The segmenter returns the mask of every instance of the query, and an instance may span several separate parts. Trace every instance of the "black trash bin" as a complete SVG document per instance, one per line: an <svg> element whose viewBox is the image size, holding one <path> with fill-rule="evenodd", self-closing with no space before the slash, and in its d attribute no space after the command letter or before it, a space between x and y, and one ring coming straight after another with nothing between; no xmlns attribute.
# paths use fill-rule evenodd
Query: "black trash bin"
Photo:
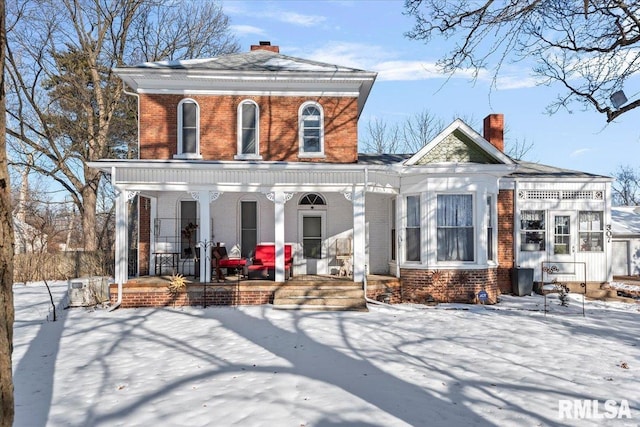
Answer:
<svg viewBox="0 0 640 427"><path fill-rule="evenodd" d="M514 295L519 296L531 295L533 288L533 280L534 268L513 268L512 271L512 291Z"/></svg>

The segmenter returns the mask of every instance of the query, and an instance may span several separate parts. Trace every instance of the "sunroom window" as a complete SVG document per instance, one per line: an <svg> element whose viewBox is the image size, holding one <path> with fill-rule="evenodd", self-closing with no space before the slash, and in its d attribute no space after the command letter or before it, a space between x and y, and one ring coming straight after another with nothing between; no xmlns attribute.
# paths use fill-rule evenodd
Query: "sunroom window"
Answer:
<svg viewBox="0 0 640 427"><path fill-rule="evenodd" d="M242 102L238 107L238 153L236 158L241 159L254 159L259 158L259 109L257 104L252 101L248 100Z"/></svg>
<svg viewBox="0 0 640 427"><path fill-rule="evenodd" d="M405 248L406 252L406 261L421 261L421 215L420 196L406 196L406 202L407 214L405 234L406 240L406 244Z"/></svg>
<svg viewBox="0 0 640 427"><path fill-rule="evenodd" d="M579 232L580 252L600 252L604 250L603 211L581 211L579 214Z"/></svg>
<svg viewBox="0 0 640 427"><path fill-rule="evenodd" d="M300 141L300 155L305 156L320 156L324 155L324 132L323 113L319 104L315 103L307 103L302 105L300 110L299 125L300 133L299 137Z"/></svg>
<svg viewBox="0 0 640 427"><path fill-rule="evenodd" d="M199 157L199 106L194 100L186 99L179 103L178 108L178 150L177 157L184 157L186 158Z"/></svg>
<svg viewBox="0 0 640 427"><path fill-rule="evenodd" d="M473 199L472 195L437 195L437 261L474 261L474 238L473 215Z"/></svg>
<svg viewBox="0 0 640 427"><path fill-rule="evenodd" d="M521 246L522 251L545 251L545 210L525 210L521 212L521 224L520 228Z"/></svg>

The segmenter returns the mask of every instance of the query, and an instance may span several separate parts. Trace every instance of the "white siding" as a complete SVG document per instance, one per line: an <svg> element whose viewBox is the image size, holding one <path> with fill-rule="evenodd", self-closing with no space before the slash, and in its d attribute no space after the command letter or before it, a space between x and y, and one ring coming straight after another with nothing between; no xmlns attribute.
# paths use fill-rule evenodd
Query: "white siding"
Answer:
<svg viewBox="0 0 640 427"><path fill-rule="evenodd" d="M387 195L374 194L368 193L366 196L366 216L368 240L367 248L368 262L368 273L373 274L389 274L390 248L390 203L391 197Z"/></svg>

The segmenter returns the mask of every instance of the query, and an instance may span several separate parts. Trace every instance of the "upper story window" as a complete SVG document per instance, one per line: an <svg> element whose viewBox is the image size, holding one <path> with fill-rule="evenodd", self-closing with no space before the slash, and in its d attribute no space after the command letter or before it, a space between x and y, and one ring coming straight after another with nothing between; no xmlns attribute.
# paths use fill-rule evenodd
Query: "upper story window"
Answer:
<svg viewBox="0 0 640 427"><path fill-rule="evenodd" d="M299 114L299 153L301 157L324 157L324 120L323 111L320 105L314 102L307 102L300 107Z"/></svg>
<svg viewBox="0 0 640 427"><path fill-rule="evenodd" d="M200 158L199 145L199 107L195 100L189 99L183 99L178 105L178 151L175 157L180 158Z"/></svg>
<svg viewBox="0 0 640 427"><path fill-rule="evenodd" d="M258 105L253 101L247 100L240 103L238 107L238 150L235 159L260 159L259 142L259 110Z"/></svg>

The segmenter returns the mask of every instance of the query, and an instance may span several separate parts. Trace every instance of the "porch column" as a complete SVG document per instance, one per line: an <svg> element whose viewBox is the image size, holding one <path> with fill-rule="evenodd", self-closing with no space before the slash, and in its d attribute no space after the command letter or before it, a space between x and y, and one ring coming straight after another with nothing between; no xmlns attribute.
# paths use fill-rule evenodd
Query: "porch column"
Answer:
<svg viewBox="0 0 640 427"><path fill-rule="evenodd" d="M150 223L151 231L150 235L149 262L149 273L152 277L156 274L155 267L155 257L154 253L157 251L156 246L157 242L156 242L159 224L157 222L157 197L149 197L150 201Z"/></svg>
<svg viewBox="0 0 640 427"><path fill-rule="evenodd" d="M285 229L284 222L285 193L281 191L275 191L273 198L274 205L275 231L275 282L285 282L285 261L284 246L285 242L284 231Z"/></svg>
<svg viewBox="0 0 640 427"><path fill-rule="evenodd" d="M200 247L200 283L207 283L211 281L211 246L212 242L209 241L211 234L210 201L209 191L199 191L198 197L199 203L199 214L200 222L199 226L200 230L200 239L199 243Z"/></svg>
<svg viewBox="0 0 640 427"><path fill-rule="evenodd" d="M128 276L128 209L127 202L131 194L136 195L134 193L121 189L117 193L115 204L115 219L116 223L115 238L115 260L114 277L117 284L122 285L127 282Z"/></svg>
<svg viewBox="0 0 640 427"><path fill-rule="evenodd" d="M364 187L354 187L352 195L353 211L353 282L364 282L366 271L365 265L366 261L365 246L366 223L365 214L365 192Z"/></svg>

